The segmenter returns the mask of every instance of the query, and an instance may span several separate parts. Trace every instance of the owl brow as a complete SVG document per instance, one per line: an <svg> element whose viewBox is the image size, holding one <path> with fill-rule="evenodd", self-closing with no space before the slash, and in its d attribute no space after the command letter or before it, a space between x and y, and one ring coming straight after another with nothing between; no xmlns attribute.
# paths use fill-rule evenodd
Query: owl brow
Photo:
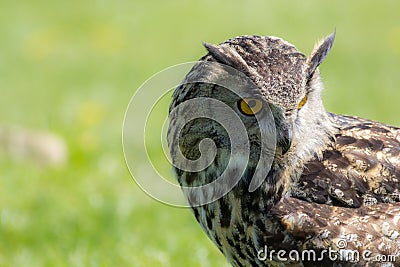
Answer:
<svg viewBox="0 0 400 267"><path fill-rule="evenodd" d="M302 56L300 57L306 58L306 57L303 53L299 52L293 52L285 54L289 56L297 57Z"/></svg>

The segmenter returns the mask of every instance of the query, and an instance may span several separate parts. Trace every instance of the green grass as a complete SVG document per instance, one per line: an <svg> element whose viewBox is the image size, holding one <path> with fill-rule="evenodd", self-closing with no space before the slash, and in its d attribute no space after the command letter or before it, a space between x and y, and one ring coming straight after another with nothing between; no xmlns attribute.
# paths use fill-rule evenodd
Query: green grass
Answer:
<svg viewBox="0 0 400 267"><path fill-rule="evenodd" d="M381 1L371 4L364 1L241 1L114 1L8 1L1 4L0 29L0 125L6 127L18 125L35 130L51 131L65 139L69 152L68 164L55 168L37 166L32 162L0 158L0 266L226 266L225 260L203 233L188 210L170 207L153 200L141 191L130 176L123 158L121 144L121 130L125 109L135 90L150 76L168 66L197 59L206 52L200 42L218 43L234 36L245 34L274 35L283 37L308 55L315 42L337 28L337 35L333 50L321 68L326 87L324 97L327 109L334 112L357 115L400 126L398 101L400 97L400 24L398 19L399 1ZM152 158L162 160L161 149L152 148ZM137 165L146 160L145 155L137 155Z"/></svg>

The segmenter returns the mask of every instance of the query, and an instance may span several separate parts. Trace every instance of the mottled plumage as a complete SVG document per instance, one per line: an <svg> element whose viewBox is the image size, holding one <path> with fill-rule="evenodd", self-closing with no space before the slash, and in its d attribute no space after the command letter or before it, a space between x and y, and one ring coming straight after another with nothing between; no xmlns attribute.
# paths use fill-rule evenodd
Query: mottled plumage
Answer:
<svg viewBox="0 0 400 267"><path fill-rule="evenodd" d="M369 120L332 114L325 111L321 98L322 84L320 80L318 67L330 51L334 38L334 34L317 44L309 57L302 54L292 45L277 37L243 36L231 39L217 46L204 44L209 53L194 66L181 85L176 88L170 108L171 113L168 139L173 161L178 150L189 160L196 160L203 156L199 149L200 141L209 138L215 143L215 158L207 168L197 171L190 171L175 167L175 172L197 220L210 238L219 248L233 266L400 266L400 129ZM224 103L237 113L247 131L250 154L248 159L240 154L230 155L232 146L227 131L222 124L205 117L200 117L189 121L181 131L176 128L188 113L198 110L219 111L211 105L179 107L183 103L200 97L216 99ZM276 145L271 166L262 183L256 190L250 190L251 180L263 152L261 137L270 127L276 127ZM239 95L215 83L224 79L229 71L219 67L208 69L203 62L217 62L238 70L250 79L253 86L239 86ZM264 107L260 112L260 117L265 117L269 109L273 117L267 126L259 126L257 117L242 113L237 103L241 103L243 96L251 95L253 99L263 99ZM306 252L311 249L317 253L327 250L335 250L336 259L325 256L320 259L287 259L289 251ZM209 190L197 191L190 188L207 184L214 181L226 170L229 177L235 177L243 165L245 170L237 183L227 181ZM232 187L228 193L214 201L201 205L196 204L213 195L218 195L220 191ZM370 252L369 256L385 255L386 263L373 261L362 256L365 251ZM269 257L259 257L266 248L276 251ZM348 257L356 252L361 253L355 262ZM286 251L285 261L276 252L280 250ZM236 77L232 84L247 84ZM227 164L231 156L234 164ZM200 77L203 82L193 82Z"/></svg>

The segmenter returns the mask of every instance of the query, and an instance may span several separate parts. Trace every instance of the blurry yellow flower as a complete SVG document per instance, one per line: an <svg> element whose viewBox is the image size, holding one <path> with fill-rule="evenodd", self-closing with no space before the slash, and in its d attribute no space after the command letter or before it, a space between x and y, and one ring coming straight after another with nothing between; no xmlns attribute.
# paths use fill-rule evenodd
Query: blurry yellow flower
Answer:
<svg viewBox="0 0 400 267"><path fill-rule="evenodd" d="M43 30L32 31L28 36L23 46L24 49L28 57L33 60L38 61L48 58L52 53L55 49L56 45L56 38L54 33L48 29L41 29Z"/></svg>
<svg viewBox="0 0 400 267"><path fill-rule="evenodd" d="M93 127L97 126L104 118L104 107L99 103L91 101L82 103L78 110L77 117L77 121L79 126L84 128L80 135L78 137L78 143L80 147L84 148L85 151L92 151L97 149L99 145L99 137L97 131Z"/></svg>
<svg viewBox="0 0 400 267"><path fill-rule="evenodd" d="M108 53L113 54L118 52L121 51L123 44L123 35L121 31L119 29L112 26L107 25L103 25L95 29L93 36L93 46L95 50L96 51L102 53Z"/></svg>
<svg viewBox="0 0 400 267"><path fill-rule="evenodd" d="M393 52L400 54L400 27L395 27L397 28L393 28L390 32L389 30L388 36L388 40L389 46Z"/></svg>
<svg viewBox="0 0 400 267"><path fill-rule="evenodd" d="M92 127L100 123L104 117L104 108L101 104L94 102L85 102L79 108L77 117L79 125L86 127Z"/></svg>
<svg viewBox="0 0 400 267"><path fill-rule="evenodd" d="M99 139L97 135L92 131L85 131L80 134L78 139L78 143L81 148L86 151L92 151L97 149L99 145Z"/></svg>

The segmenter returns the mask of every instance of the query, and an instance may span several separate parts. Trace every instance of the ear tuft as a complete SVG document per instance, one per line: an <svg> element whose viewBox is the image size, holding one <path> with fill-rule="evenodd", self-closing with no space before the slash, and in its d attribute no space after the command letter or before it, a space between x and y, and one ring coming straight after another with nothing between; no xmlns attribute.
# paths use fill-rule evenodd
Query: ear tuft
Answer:
<svg viewBox="0 0 400 267"><path fill-rule="evenodd" d="M331 49L332 48L336 33L336 28L335 31L324 39L323 41L316 44L311 54L307 60L308 67L307 72L308 78L311 78L317 68L324 60L328 54Z"/></svg>
<svg viewBox="0 0 400 267"><path fill-rule="evenodd" d="M203 42L203 45L207 50L211 56L212 56L218 61L223 64L228 65L232 65L232 61L231 59L226 53L223 49L215 45L210 44L205 42Z"/></svg>

